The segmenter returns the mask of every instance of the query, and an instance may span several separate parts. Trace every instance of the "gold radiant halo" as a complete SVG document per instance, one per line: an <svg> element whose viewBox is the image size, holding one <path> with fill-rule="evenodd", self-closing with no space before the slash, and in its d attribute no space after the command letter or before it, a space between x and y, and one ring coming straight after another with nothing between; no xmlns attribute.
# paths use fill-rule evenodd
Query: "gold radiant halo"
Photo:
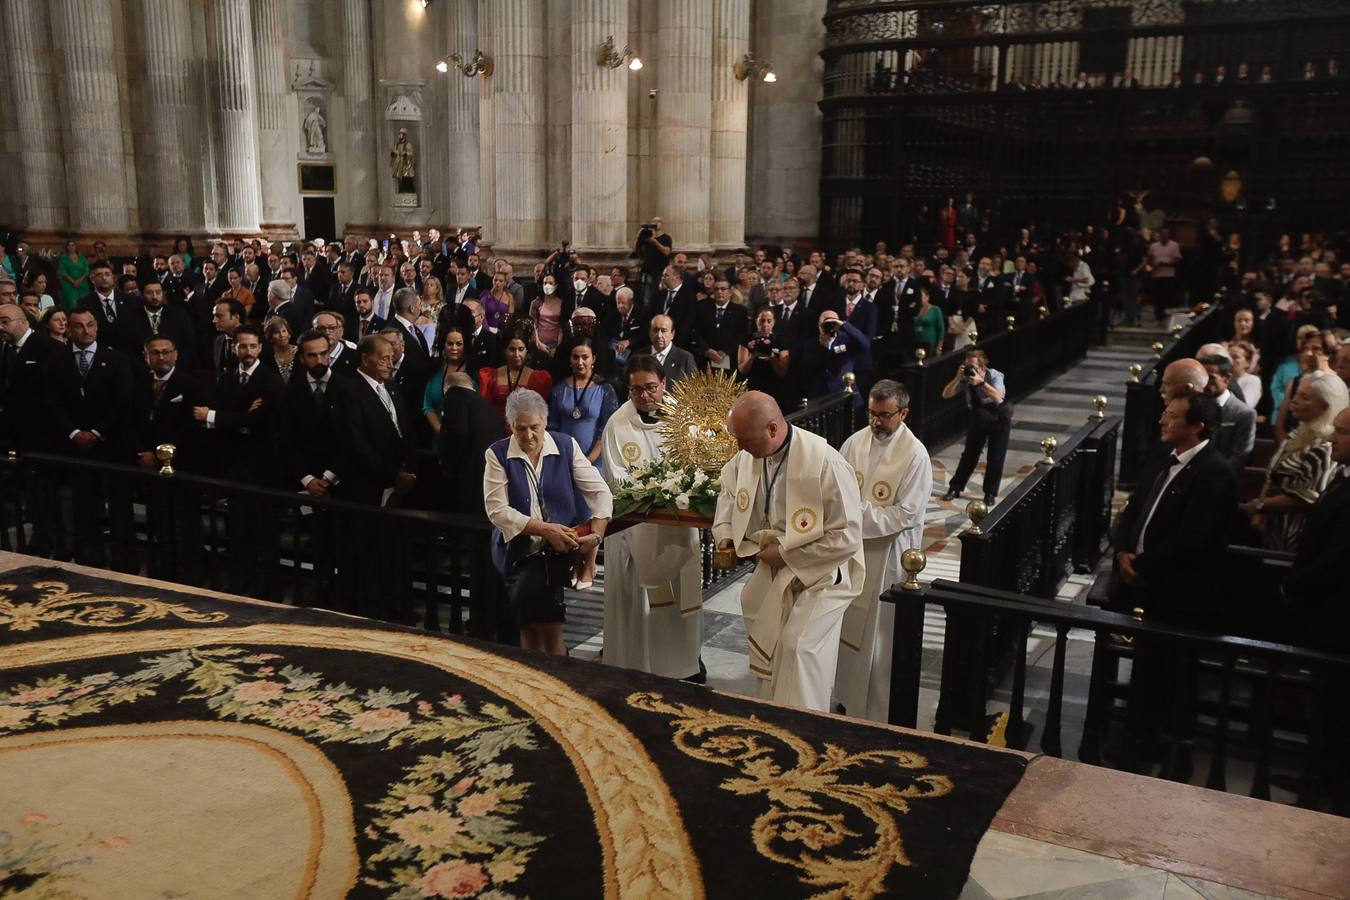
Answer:
<svg viewBox="0 0 1350 900"><path fill-rule="evenodd" d="M664 454L671 463L680 467L693 466L714 477L739 449L734 437L727 428L727 416L734 401L745 392L745 386L721 370L692 374L673 385L657 414L661 420L658 430L664 442Z"/></svg>

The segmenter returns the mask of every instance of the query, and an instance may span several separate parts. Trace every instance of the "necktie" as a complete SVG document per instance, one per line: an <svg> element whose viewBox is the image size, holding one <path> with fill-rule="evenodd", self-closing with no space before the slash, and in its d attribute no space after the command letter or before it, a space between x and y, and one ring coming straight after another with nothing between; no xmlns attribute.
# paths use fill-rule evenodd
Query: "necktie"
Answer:
<svg viewBox="0 0 1350 900"><path fill-rule="evenodd" d="M379 298L379 304L376 313L380 318L387 319L388 296L387 292L381 291Z"/></svg>
<svg viewBox="0 0 1350 900"><path fill-rule="evenodd" d="M382 385L377 387L377 395L385 408L398 435L401 437L401 428L399 427L398 418L392 401L388 394L387 389Z"/></svg>
<svg viewBox="0 0 1350 900"><path fill-rule="evenodd" d="M846 319L851 318L855 305L854 301L848 301L846 305Z"/></svg>
<svg viewBox="0 0 1350 900"><path fill-rule="evenodd" d="M158 310L150 314L150 322L152 333L157 335L159 333L160 313Z"/></svg>
<svg viewBox="0 0 1350 900"><path fill-rule="evenodd" d="M313 385L313 395L317 405L321 406L326 387L325 383L322 381L316 381Z"/></svg>
<svg viewBox="0 0 1350 900"><path fill-rule="evenodd" d="M153 390L156 403L158 403L162 397L167 379L154 378L153 383Z"/></svg>
<svg viewBox="0 0 1350 900"><path fill-rule="evenodd" d="M784 305L782 313L782 321L785 325L789 322L792 316L792 312L793 308L790 306Z"/></svg>
<svg viewBox="0 0 1350 900"><path fill-rule="evenodd" d="M91 353L88 349L78 350L78 366L82 380L86 377L90 368L90 361Z"/></svg>
<svg viewBox="0 0 1350 900"><path fill-rule="evenodd" d="M424 353L430 353L428 345L425 336L420 328L415 325L411 327L413 334L416 338L418 345L420 346Z"/></svg>
<svg viewBox="0 0 1350 900"><path fill-rule="evenodd" d="M1130 532L1126 549L1131 553L1138 546L1159 497L1168 481L1171 470L1179 461L1177 454L1173 453L1169 456L1168 464L1161 469L1145 498Z"/></svg>
<svg viewBox="0 0 1350 900"><path fill-rule="evenodd" d="M107 299L104 301L105 315L110 324L115 322L117 316L116 305L113 299Z"/></svg>
<svg viewBox="0 0 1350 900"><path fill-rule="evenodd" d="M716 324L720 326L722 321L725 309L718 307L715 312L715 320Z"/></svg>
<svg viewBox="0 0 1350 900"><path fill-rule="evenodd" d="M239 378L239 383L241 388L247 385L250 377L248 372L240 369Z"/></svg>
<svg viewBox="0 0 1350 900"><path fill-rule="evenodd" d="M664 310L665 314L669 314L675 295L675 290L668 290L665 303Z"/></svg>
<svg viewBox="0 0 1350 900"><path fill-rule="evenodd" d="M227 368L233 356L233 344L234 342L232 337L226 336L222 349L222 356L220 362L220 369Z"/></svg>

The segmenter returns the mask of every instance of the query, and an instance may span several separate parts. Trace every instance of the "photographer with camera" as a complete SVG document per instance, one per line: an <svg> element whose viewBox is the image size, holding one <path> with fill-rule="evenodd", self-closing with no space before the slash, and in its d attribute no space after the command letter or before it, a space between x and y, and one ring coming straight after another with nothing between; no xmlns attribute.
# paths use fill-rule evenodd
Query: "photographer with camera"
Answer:
<svg viewBox="0 0 1350 900"><path fill-rule="evenodd" d="M653 217L650 221L641 226L630 257L640 260L640 294L641 308L651 311L653 298L657 291L657 287L673 252L672 238L664 231L663 222L660 217Z"/></svg>
<svg viewBox="0 0 1350 900"><path fill-rule="evenodd" d="M855 371L860 360L865 359L870 349L870 339L851 323L842 320L839 313L832 309L827 309L820 315L817 340L805 342L801 370L806 376L806 397L811 398L823 397L843 390L843 375ZM855 395L855 406L862 406L864 395L860 392Z"/></svg>
<svg viewBox="0 0 1350 900"><path fill-rule="evenodd" d="M775 332L776 318L772 309L765 307L755 316L755 329L737 350L737 373L746 381L748 389L761 391L773 397L782 409L796 409L802 392L795 388L796 381L790 368L792 350L780 340L781 334Z"/></svg>
<svg viewBox="0 0 1350 900"><path fill-rule="evenodd" d="M998 494L1011 431L1012 407L1007 401L1003 373L989 367L987 355L982 349L970 347L966 350L964 362L953 379L944 386L942 393L943 399L951 399L961 392L971 413L964 450L943 499L950 501L961 495L988 440L988 454L984 479L984 502L992 507Z"/></svg>

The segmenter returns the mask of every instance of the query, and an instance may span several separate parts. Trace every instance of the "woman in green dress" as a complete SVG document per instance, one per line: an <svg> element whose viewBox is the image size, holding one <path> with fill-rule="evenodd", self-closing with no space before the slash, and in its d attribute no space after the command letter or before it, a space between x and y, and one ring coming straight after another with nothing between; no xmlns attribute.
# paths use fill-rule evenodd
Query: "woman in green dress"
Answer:
<svg viewBox="0 0 1350 900"><path fill-rule="evenodd" d="M915 335L915 347L924 347L930 359L937 355L944 341L946 330L945 318L941 309L931 305L928 287L920 282L918 289L920 297L920 306L915 315L914 327Z"/></svg>
<svg viewBox="0 0 1350 900"><path fill-rule="evenodd" d="M60 300L61 306L68 310L74 309L80 299L87 295L90 291L89 275L90 271L89 260L79 252L76 242L72 240L66 243L66 253L59 260L57 265Z"/></svg>

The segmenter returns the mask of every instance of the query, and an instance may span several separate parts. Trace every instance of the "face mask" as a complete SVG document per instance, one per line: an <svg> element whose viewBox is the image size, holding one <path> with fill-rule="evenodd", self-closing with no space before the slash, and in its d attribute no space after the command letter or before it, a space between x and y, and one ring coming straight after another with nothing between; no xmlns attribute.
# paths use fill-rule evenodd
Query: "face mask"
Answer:
<svg viewBox="0 0 1350 900"><path fill-rule="evenodd" d="M576 292L581 293L585 291L588 286L585 280L577 279L572 283Z"/></svg>
<svg viewBox="0 0 1350 900"><path fill-rule="evenodd" d="M550 296L554 294L556 289L556 285L549 283L544 283L542 287L543 294Z"/></svg>

